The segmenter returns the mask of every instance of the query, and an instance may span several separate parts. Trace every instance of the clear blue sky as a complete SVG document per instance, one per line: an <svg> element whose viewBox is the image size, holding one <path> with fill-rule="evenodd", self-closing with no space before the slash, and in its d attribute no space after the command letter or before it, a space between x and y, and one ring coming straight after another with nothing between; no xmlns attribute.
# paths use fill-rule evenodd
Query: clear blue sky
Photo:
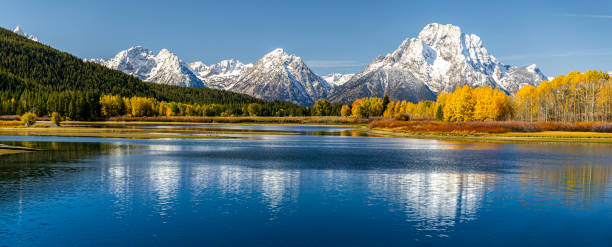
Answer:
<svg viewBox="0 0 612 247"><path fill-rule="evenodd" d="M612 70L612 1L538 1L534 0L488 1L321 1L317 0L297 1L256 0L246 1L225 0L219 1L67 1L55 1L1 0L0 26L12 29L18 24L28 33L32 33L45 43L84 58L102 57L107 58L134 45L142 45L156 52L166 47L187 62L199 60L209 64L228 58L236 58L244 62L253 62L274 48L281 47L304 58L314 71L324 75L330 72L358 72L377 56L391 52L407 37L415 37L426 24L433 22L459 25L465 32L479 34L490 53L506 64L525 65L535 63L549 76L564 74L571 70Z"/></svg>

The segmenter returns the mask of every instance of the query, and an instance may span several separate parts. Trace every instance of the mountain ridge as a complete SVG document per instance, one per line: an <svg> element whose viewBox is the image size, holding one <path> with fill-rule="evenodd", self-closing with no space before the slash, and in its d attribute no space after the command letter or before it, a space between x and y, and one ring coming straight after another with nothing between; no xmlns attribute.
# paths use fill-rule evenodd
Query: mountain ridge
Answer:
<svg viewBox="0 0 612 247"><path fill-rule="evenodd" d="M107 60L101 59L90 59L89 62L94 62L119 71L135 76L144 81L154 82L160 84L188 87L206 87L202 81L193 73L188 65L167 49L161 49L157 55L150 50L141 46L135 46L120 52L112 58Z"/></svg>
<svg viewBox="0 0 612 247"><path fill-rule="evenodd" d="M316 75L298 56L286 54L283 49L277 49L265 55L254 64L245 64L235 59L224 60L209 66L200 61L187 64L165 49L156 55L148 50L140 51L129 58L119 55L137 47L120 52L110 60L96 59L91 60L136 76L143 80L164 84L194 87L207 87L234 91L269 100L287 100L298 104L309 105L324 97L335 102L349 103L360 97L381 97L388 94L393 100L406 100L414 102L435 99L437 94L454 90L458 86L469 85L473 87L482 86L489 86L501 89L512 94L525 85L536 85L543 80L548 79L535 64L521 67L504 64L488 52L479 36L463 32L460 27L449 24L432 23L425 26L415 38L407 38L392 52L376 58L360 73L346 75L335 73L324 76ZM267 63L263 62L272 58L271 54L275 54L283 61ZM160 55L165 55L165 59L159 59ZM131 66L121 66L122 62ZM115 61L123 58L125 62Z"/></svg>

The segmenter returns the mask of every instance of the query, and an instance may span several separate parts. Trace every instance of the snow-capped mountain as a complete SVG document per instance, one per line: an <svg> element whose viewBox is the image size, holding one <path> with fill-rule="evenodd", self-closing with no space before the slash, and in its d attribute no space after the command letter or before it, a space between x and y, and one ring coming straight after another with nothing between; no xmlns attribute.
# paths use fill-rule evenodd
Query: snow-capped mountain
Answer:
<svg viewBox="0 0 612 247"><path fill-rule="evenodd" d="M234 91L244 93L267 100L282 100L304 105L312 105L317 99L326 98L329 91L332 87L329 83L309 69L300 57L288 54L282 49L277 49L269 53L259 60L239 78L237 82L228 89Z"/></svg>
<svg viewBox="0 0 612 247"><path fill-rule="evenodd" d="M350 79L354 74L347 74L334 73L324 76L322 76L323 79L333 86L338 86L342 85Z"/></svg>
<svg viewBox="0 0 612 247"><path fill-rule="evenodd" d="M415 102L422 100L435 100L437 93L453 91L457 86L467 85L474 86L494 86L512 94L526 84L537 85L548 78L534 65L519 67L504 64L488 53L480 38L473 34L466 34L457 26L433 23L426 26L416 38L408 38L392 53L378 57L359 74L332 74L321 77L312 72L299 56L286 54L281 48L268 53L255 64L244 64L234 59L227 60L208 66L201 62L187 64L166 49L162 49L157 55L147 49L137 46L121 52L109 60L97 59L89 60L135 76L143 80L157 83L190 87L208 87L239 92L269 100L284 100L308 106L323 97L335 102L352 103L356 98L389 96L393 100L407 100ZM25 35L18 27L15 32Z"/></svg>
<svg viewBox="0 0 612 247"><path fill-rule="evenodd" d="M253 67L253 64L244 64L239 61L235 59L231 59L227 60L224 60L216 64L210 66L206 66L203 62L198 61L190 64L189 65L191 69L196 75L202 81L210 88L227 89L233 85L241 75L249 69Z"/></svg>
<svg viewBox="0 0 612 247"><path fill-rule="evenodd" d="M163 49L156 55L148 49L139 46L135 46L127 50L121 51L114 57L108 60L100 59L92 59L88 61L97 63L113 69L119 70L123 72L137 77L142 80L162 84L189 87L206 87L202 81L192 72L189 66L175 55L166 49Z"/></svg>
<svg viewBox="0 0 612 247"><path fill-rule="evenodd" d="M508 92L516 92L522 85L529 84L536 85L547 78L535 65L520 67L505 65L498 61L494 56L490 55L479 37L473 34L463 33L459 27L452 25L444 25L433 23L426 26L419 34L417 38L408 38L392 53L376 58L364 71L357 74L344 84L333 89L330 95L330 100L348 103L359 97L388 95L393 100L409 100L415 102L420 100L435 99L435 93L452 91L458 86L466 85L475 86L491 86L503 89Z"/></svg>
<svg viewBox="0 0 612 247"><path fill-rule="evenodd" d="M28 34L23 31L20 26L16 26L16 28L12 31L15 33L22 36L34 41L38 42L38 38L32 35L33 34Z"/></svg>
<svg viewBox="0 0 612 247"><path fill-rule="evenodd" d="M513 93L518 91L522 86L528 85L539 85L540 82L544 80L549 80L550 78L544 75L536 65L534 64L528 66L520 67L510 66L505 77L502 77L499 81L499 85L504 89L509 92Z"/></svg>

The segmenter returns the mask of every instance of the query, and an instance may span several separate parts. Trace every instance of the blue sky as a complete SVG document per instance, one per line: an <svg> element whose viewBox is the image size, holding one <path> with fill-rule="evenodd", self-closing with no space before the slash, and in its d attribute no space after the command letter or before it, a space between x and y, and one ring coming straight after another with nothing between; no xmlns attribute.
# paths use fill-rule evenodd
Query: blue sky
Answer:
<svg viewBox="0 0 612 247"><path fill-rule="evenodd" d="M314 71L321 74L358 72L377 56L392 52L406 37L415 37L426 24L434 22L458 25L466 32L479 35L490 52L505 64L522 65L536 64L549 76L564 74L571 70L612 70L612 1L524 1L520 0L508 1L323 1L316 0L300 1L237 1L233 0L213 1L67 1L55 1L1 0L0 26L12 29L18 24L28 33L32 33L45 43L84 58L102 57L107 58L134 45L141 45L156 52L165 47L187 62L200 60L208 64L229 58L236 58L244 62L254 62L266 53L278 47L302 57Z"/></svg>

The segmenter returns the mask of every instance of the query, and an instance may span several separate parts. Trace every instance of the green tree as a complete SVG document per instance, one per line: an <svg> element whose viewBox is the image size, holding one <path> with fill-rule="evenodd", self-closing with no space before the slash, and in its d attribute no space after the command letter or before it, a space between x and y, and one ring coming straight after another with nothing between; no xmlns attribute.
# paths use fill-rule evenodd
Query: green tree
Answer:
<svg viewBox="0 0 612 247"><path fill-rule="evenodd" d="M36 114L29 112L27 112L21 116L21 120L26 127L34 126L37 120L37 118Z"/></svg>
<svg viewBox="0 0 612 247"><path fill-rule="evenodd" d="M331 115L332 107L331 103L327 100L325 99L321 99L316 101L312 108L312 115L315 116L327 116Z"/></svg>
<svg viewBox="0 0 612 247"><path fill-rule="evenodd" d="M444 119L444 113L443 108L444 110L443 104L442 106L441 104L437 106L435 118L439 121L443 121Z"/></svg>
<svg viewBox="0 0 612 247"><path fill-rule="evenodd" d="M254 103L252 103L248 105L247 109L250 116L260 116L262 113L262 106L260 104Z"/></svg>
<svg viewBox="0 0 612 247"><path fill-rule="evenodd" d="M383 99L382 106L383 104L383 113L387 108L387 107L390 102L389 98L386 94Z"/></svg>
<svg viewBox="0 0 612 247"><path fill-rule="evenodd" d="M61 123L61 117L59 113L55 112L54 111L51 115L51 119L52 123L59 127Z"/></svg>
<svg viewBox="0 0 612 247"><path fill-rule="evenodd" d="M123 101L121 97L119 96L105 95L100 98L101 112L103 116L108 117L116 116L120 115L125 114L125 106Z"/></svg>

